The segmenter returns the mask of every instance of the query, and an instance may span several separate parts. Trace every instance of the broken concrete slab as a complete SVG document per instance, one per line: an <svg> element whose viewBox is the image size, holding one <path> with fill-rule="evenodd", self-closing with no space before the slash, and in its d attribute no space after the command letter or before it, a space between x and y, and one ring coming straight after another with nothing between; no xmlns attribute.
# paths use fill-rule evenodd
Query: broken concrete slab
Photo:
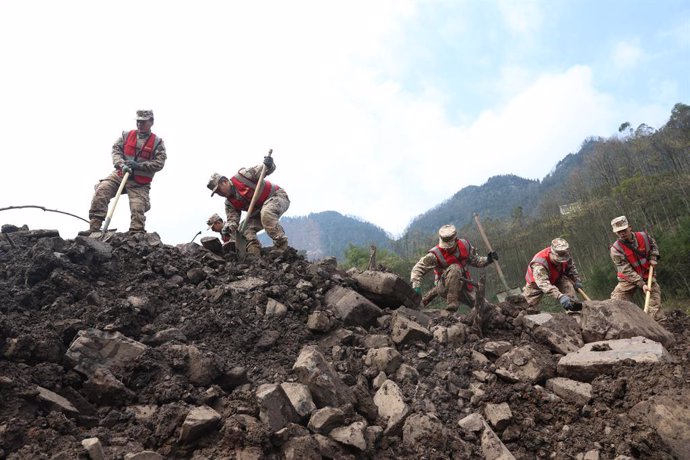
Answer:
<svg viewBox="0 0 690 460"><path fill-rule="evenodd" d="M357 282L357 291L379 306L387 308L396 308L402 305L414 309L419 306L420 299L408 282L397 275L392 273L377 271L366 271L351 275Z"/></svg>
<svg viewBox="0 0 690 460"><path fill-rule="evenodd" d="M556 365L550 353L545 353L539 350L534 345L525 345L513 349L503 354L495 362L496 369L495 373L500 377L510 382L524 382L535 383L543 381L554 376L556 371Z"/></svg>
<svg viewBox="0 0 690 460"><path fill-rule="evenodd" d="M523 324L528 330L535 340L545 345L556 353L565 354L579 350L584 345L581 329L578 323L572 316L562 313L541 313L536 315L527 315L523 317Z"/></svg>
<svg viewBox="0 0 690 460"><path fill-rule="evenodd" d="M560 359L557 366L558 375L586 382L593 380L596 376L605 373L616 364L625 360L631 360L642 363L656 363L670 360L670 356L662 344L644 337L635 337L626 339L612 340L589 343L576 352L568 354Z"/></svg>
<svg viewBox="0 0 690 460"><path fill-rule="evenodd" d="M129 338L118 332L107 332L92 328L80 331L65 354L65 357L75 370L90 377L98 367L107 367L110 371L120 369L134 361L146 352L148 346Z"/></svg>
<svg viewBox="0 0 690 460"><path fill-rule="evenodd" d="M334 312L346 325L368 327L375 324L377 318L384 313L379 307L369 300L353 290L339 286L336 286L328 291L325 296L326 305L334 311Z"/></svg>
<svg viewBox="0 0 690 460"><path fill-rule="evenodd" d="M583 406L588 403L592 398L592 388L591 384L578 381L562 377L556 377L546 381L546 388L564 400L571 402L579 406Z"/></svg>

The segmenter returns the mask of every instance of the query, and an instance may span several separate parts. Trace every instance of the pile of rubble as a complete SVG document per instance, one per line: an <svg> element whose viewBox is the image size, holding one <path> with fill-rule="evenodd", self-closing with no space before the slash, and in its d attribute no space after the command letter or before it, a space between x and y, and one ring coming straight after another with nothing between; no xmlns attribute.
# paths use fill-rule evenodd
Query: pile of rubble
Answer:
<svg viewBox="0 0 690 460"><path fill-rule="evenodd" d="M466 318L438 310L418 310L419 299L406 282L387 272L340 272L332 258L310 264L292 250L241 263L229 255L221 257L195 244L165 246L156 234L116 235L107 243L87 237L65 240L52 230L20 230L0 236L0 459L179 459L538 458L690 458L690 319L679 311L669 315L662 328L632 304L618 301L586 302L581 315L538 313L517 302L492 305L482 331L466 324Z"/></svg>

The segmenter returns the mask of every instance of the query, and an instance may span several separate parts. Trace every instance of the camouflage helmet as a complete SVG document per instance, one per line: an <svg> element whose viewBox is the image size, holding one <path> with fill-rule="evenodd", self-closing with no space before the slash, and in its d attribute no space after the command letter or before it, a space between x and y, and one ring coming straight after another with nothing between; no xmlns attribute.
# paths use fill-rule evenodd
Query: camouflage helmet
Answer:
<svg viewBox="0 0 690 460"><path fill-rule="evenodd" d="M217 222L223 222L223 220L219 214L215 213L211 215L207 221L208 229L206 230L211 229L211 227Z"/></svg>
<svg viewBox="0 0 690 460"><path fill-rule="evenodd" d="M449 224L447 225L443 225L439 230L439 245L441 248L448 249L454 247L456 243L457 232L454 225Z"/></svg>
<svg viewBox="0 0 690 460"><path fill-rule="evenodd" d="M154 116L152 110L137 110L136 114L137 116L137 121L142 121L153 120Z"/></svg>
<svg viewBox="0 0 690 460"><path fill-rule="evenodd" d="M566 262L570 259L569 244L565 239L561 238L554 238L551 243L551 253L556 262Z"/></svg>
<svg viewBox="0 0 690 460"><path fill-rule="evenodd" d="M611 221L611 223L613 232L616 233L620 231L625 230L629 227L629 223L626 217L627 216L620 216L615 218Z"/></svg>
<svg viewBox="0 0 690 460"><path fill-rule="evenodd" d="M225 177L217 173L213 173L210 178L207 184L207 188L211 190L212 192L211 196L213 196L217 191L219 183L219 182Z"/></svg>

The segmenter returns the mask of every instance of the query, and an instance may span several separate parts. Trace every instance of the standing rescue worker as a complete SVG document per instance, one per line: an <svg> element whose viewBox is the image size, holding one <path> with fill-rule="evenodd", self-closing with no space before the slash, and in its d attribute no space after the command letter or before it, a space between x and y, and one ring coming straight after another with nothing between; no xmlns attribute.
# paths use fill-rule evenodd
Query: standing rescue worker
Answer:
<svg viewBox="0 0 690 460"><path fill-rule="evenodd" d="M655 240L647 232L633 232L625 216L618 216L611 221L613 232L617 234L618 238L610 248L610 256L617 270L618 283L611 294L611 298L632 301L635 291L641 289L643 294L650 290L647 284L650 267L656 266L659 255L659 251ZM655 319L660 319L661 311L661 294L659 284L653 278L649 304L644 311Z"/></svg>
<svg viewBox="0 0 690 460"><path fill-rule="evenodd" d="M149 192L151 183L155 173L163 169L167 156L165 146L162 139L150 131L154 121L152 110L137 110L137 130L126 131L116 140L112 148L112 160L115 170L97 184L89 211L90 225L89 232L95 232L99 231L107 214L110 200L115 196L123 178L124 173L129 172L129 176L123 191L128 195L131 215L129 233L145 233L145 214L150 208Z"/></svg>
<svg viewBox="0 0 690 460"><path fill-rule="evenodd" d="M417 294L421 294L421 283L424 275L434 269L435 276L434 283L439 295L445 298L447 305L446 310L455 311L459 308L459 302L461 295L464 303L473 308L476 303L476 294L474 286L467 282L471 278L467 266L482 268L499 259L496 252L489 252L486 257L478 256L474 247L465 239L458 239L455 225L444 225L439 230L439 243L431 249L416 263L411 272L411 280L412 286Z"/></svg>
<svg viewBox="0 0 690 460"><path fill-rule="evenodd" d="M257 200L252 215L247 217L247 224L243 233L247 241L246 249L248 254L260 256L260 246L256 233L262 229L272 238L274 250L281 252L288 248L288 240L282 227L279 223L280 216L286 212L290 205L290 201L284 189L264 179L260 195ZM212 175L207 185L212 192L211 196L217 194L225 198L226 222L221 230L221 234L229 236L234 235L238 229L242 211L247 211L255 191L261 173L262 165L249 168L242 168L233 176L229 178L216 173ZM275 164L271 156L265 156L263 164L266 168L266 177L276 170Z"/></svg>
<svg viewBox="0 0 690 460"><path fill-rule="evenodd" d="M530 306L535 306L539 304L544 294L548 294L557 299L564 309L570 311L575 310L576 289L582 289L582 284L577 269L571 257L567 241L561 238L552 239L551 245L535 254L528 266L525 277L526 285L523 289L523 294Z"/></svg>

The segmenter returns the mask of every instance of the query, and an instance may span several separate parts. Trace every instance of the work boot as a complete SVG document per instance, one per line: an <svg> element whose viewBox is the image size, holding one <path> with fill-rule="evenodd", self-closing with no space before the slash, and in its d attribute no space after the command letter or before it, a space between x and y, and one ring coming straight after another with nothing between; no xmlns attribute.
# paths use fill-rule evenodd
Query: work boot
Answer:
<svg viewBox="0 0 690 460"><path fill-rule="evenodd" d="M285 251L288 247L288 241L286 237L284 237L275 240L273 246L273 251L280 252L281 252Z"/></svg>
<svg viewBox="0 0 690 460"><path fill-rule="evenodd" d="M102 224L102 220L100 219L95 218L90 220L89 225L89 229L87 230L79 231L78 234L80 236L88 236L93 233L96 232L100 232L100 231Z"/></svg>
<svg viewBox="0 0 690 460"><path fill-rule="evenodd" d="M453 312L457 311L459 308L459 299L457 293L448 293L447 297L446 298L446 310Z"/></svg>

